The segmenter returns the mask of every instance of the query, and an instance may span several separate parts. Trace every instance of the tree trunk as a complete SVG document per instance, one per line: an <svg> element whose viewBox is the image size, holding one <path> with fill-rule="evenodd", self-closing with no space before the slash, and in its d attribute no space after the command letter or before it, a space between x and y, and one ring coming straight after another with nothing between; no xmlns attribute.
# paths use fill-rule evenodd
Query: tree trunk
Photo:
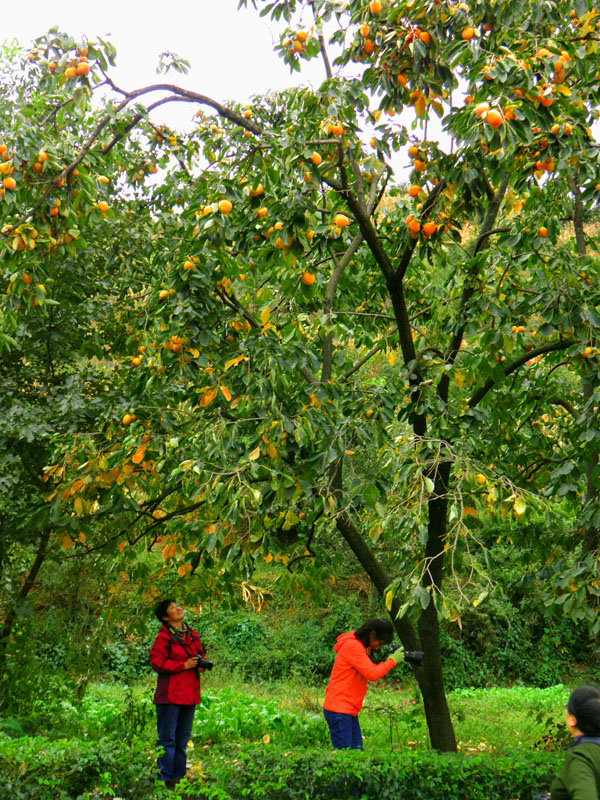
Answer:
<svg viewBox="0 0 600 800"><path fill-rule="evenodd" d="M32 589L41 567L45 559L51 532L50 529L46 529L40 534L35 558L19 591L14 604L9 610L5 619L0 628L0 670L5 659L6 648L9 640L11 631L17 617L17 603L25 599Z"/></svg>
<svg viewBox="0 0 600 800"><path fill-rule="evenodd" d="M432 601L419 618L419 639L413 626L406 617L395 618L401 603L395 598L389 614L404 647L409 650L423 649L425 655L423 668L412 668L423 698L431 746L440 752L456 752L456 741L447 701L444 693L438 619L435 607ZM342 513L337 520L338 529L382 598L390 582L390 578L371 550L364 538L346 513Z"/></svg>
<svg viewBox="0 0 600 800"><path fill-rule="evenodd" d="M441 590L443 575L444 548L447 530L448 499L447 495L451 469L449 460L437 465L427 476L434 482L434 489L429 500L428 538L426 546L426 569L423 576L422 585L429 593L430 601L419 617L418 626L422 648L426 655L419 682L424 701L426 718L432 747L437 750L445 752L457 752L456 740L444 688L439 623L434 598L436 590Z"/></svg>
<svg viewBox="0 0 600 800"><path fill-rule="evenodd" d="M427 608L421 613L418 624L421 645L425 655L422 670L415 670L423 699L426 718L432 748L441 752L456 752L457 744L444 687L441 654L439 621L434 603L430 602Z"/></svg>

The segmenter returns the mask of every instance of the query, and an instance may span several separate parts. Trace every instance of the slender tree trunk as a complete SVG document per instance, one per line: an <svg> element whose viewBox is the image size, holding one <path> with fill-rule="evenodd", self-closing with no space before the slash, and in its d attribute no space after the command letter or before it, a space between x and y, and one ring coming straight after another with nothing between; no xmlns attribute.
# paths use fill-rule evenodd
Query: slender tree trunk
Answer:
<svg viewBox="0 0 600 800"><path fill-rule="evenodd" d="M4 621L0 627L0 670L5 660L6 650L12 628L17 618L18 604L26 598L32 589L45 558L51 533L51 529L45 529L40 535L38 541L36 555L15 600L14 605L10 608Z"/></svg>
<svg viewBox="0 0 600 800"><path fill-rule="evenodd" d="M434 604L430 603L428 607L421 613L418 625L422 649L426 655L421 672L418 680L424 703L424 707L431 744L432 748L441 752L456 752L457 744L444 687L442 663L440 645L440 632L437 611Z"/></svg>
<svg viewBox="0 0 600 800"><path fill-rule="evenodd" d="M441 590L444 564L444 548L447 531L448 500L447 496L451 467L450 462L444 462L438 465L434 473L429 476L434 481L434 489L429 500L428 537L426 548L426 570L423 576L422 585L429 593L430 601L419 617L418 626L422 648L427 656L424 660L420 684L432 747L443 752L455 752L457 747L444 687L440 637L440 627L434 597L436 590Z"/></svg>

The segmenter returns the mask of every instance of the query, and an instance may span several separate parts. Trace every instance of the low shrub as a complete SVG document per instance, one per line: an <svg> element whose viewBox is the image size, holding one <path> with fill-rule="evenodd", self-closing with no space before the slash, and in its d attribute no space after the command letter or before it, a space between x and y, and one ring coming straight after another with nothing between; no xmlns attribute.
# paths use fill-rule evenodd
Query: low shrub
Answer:
<svg viewBox="0 0 600 800"><path fill-rule="evenodd" d="M40 737L31 738L25 737L13 739L0 735L0 797L20 800L98 800L117 796L127 800L148 800L168 796L156 779L155 753L148 751L138 739L126 744L120 737L92 742L70 739L52 740Z"/></svg>
<svg viewBox="0 0 600 800"><path fill-rule="evenodd" d="M567 618L552 619L544 617L534 610L514 605L505 599L493 597L479 608L467 610L463 616L461 630L455 627L442 628L441 641L445 685L448 690L464 686L486 687L514 681L542 688L560 683L563 675L572 672L572 662L591 662L592 642L585 625Z"/></svg>
<svg viewBox="0 0 600 800"><path fill-rule="evenodd" d="M296 676L314 682L329 675L333 661L333 653L326 641L320 627L313 621L299 621L292 619L282 626L268 627L268 618L245 612L218 612L205 619L201 618L195 626L208 647L209 657L217 662L220 667L237 670L245 680L271 682Z"/></svg>
<svg viewBox="0 0 600 800"><path fill-rule="evenodd" d="M203 756L201 766L192 766L192 773L210 780L183 784L180 789L193 800L345 800L351 798L366 800L523 800L531 800L538 793L548 788L562 761L564 755L547 753L462 756L427 752L398 754L370 758L359 751L329 751L325 748L287 752L266 743L220 754ZM107 800L118 797L128 800L159 800L178 797L178 793L167 793L155 779L155 754L136 739L127 745L118 739L89 742L74 740L8 739L0 735L0 796L23 800Z"/></svg>
<svg viewBox="0 0 600 800"><path fill-rule="evenodd" d="M123 681L134 681L147 674L149 667L149 653L154 637L137 640L132 639L128 640L122 637L102 646L100 669L101 673L112 678Z"/></svg>
<svg viewBox="0 0 600 800"><path fill-rule="evenodd" d="M236 753L231 760L213 761L211 771L214 782L204 787L200 796L212 800L346 800L353 798L365 800L501 800L531 800L538 793L547 790L562 761L562 755L548 754L480 755L476 756L442 755L431 753L404 753L382 758L369 758L362 753L349 751L327 752L280 753L263 747Z"/></svg>

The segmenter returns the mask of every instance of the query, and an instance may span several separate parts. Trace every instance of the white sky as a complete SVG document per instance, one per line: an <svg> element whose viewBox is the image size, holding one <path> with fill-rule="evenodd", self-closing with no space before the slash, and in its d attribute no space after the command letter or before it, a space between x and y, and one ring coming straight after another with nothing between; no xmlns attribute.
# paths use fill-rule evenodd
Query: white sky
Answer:
<svg viewBox="0 0 600 800"><path fill-rule="evenodd" d="M278 29L265 18L260 18L253 8L237 11L238 0L146 0L105 0L95 4L72 0L24 0L20 13L4 13L0 30L0 41L15 38L24 46L55 25L77 38L84 35L92 41L98 35L109 38L117 49L117 70L110 72L119 84L130 89L155 82L159 53L169 50L191 62L191 70L186 77L170 71L169 80L222 101L233 99L244 101L253 95L303 82L318 85L324 76L322 64L316 60L307 64L300 77L293 75L272 50Z"/></svg>
<svg viewBox="0 0 600 800"><path fill-rule="evenodd" d="M280 28L266 17L261 18L253 8L237 10L238 0L146 0L105 0L95 4L74 0L21 0L19 13L4 13L0 27L0 42L16 38L24 47L54 26L78 39L86 37L92 42L97 36L110 39L117 49L117 67L109 72L119 86L130 91L166 78L156 76L159 53L168 50L186 59L192 65L187 77L171 71L166 80L224 102L233 99L244 103L253 95L302 83L318 87L325 76L322 61L318 59L303 63L302 73L292 73L273 50ZM173 104L158 110L152 119L180 129L188 127L195 109L185 104ZM394 168L405 167L407 157L396 154L393 160ZM312 20L307 19L304 27L310 28Z"/></svg>

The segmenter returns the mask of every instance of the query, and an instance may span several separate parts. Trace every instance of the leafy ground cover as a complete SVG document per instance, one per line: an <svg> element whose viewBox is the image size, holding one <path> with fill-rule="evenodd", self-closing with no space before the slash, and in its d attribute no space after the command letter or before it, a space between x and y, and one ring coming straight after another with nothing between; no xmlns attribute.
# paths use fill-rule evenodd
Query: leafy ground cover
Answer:
<svg viewBox="0 0 600 800"><path fill-rule="evenodd" d="M323 690L290 681L250 685L233 676L218 672L205 682L203 702L196 715L189 753L189 784L181 789L190 797L223 798L334 798L355 790L364 797L408 797L406 785L412 786L412 797L446 798L530 798L533 784L542 791L562 758L561 710L569 691L563 684L544 689L525 687L457 690L449 694L450 704L460 745L460 755L439 757L430 750L423 710L411 687L371 686L361 718L365 739L364 754L332 754L320 709ZM25 800L93 800L119 796L131 800L162 797L162 789L154 785L154 717L149 680L130 688L118 683L94 683L79 704L68 695L68 686L51 711L53 725L33 732L34 721L2 720L0 724L0 795Z"/></svg>

